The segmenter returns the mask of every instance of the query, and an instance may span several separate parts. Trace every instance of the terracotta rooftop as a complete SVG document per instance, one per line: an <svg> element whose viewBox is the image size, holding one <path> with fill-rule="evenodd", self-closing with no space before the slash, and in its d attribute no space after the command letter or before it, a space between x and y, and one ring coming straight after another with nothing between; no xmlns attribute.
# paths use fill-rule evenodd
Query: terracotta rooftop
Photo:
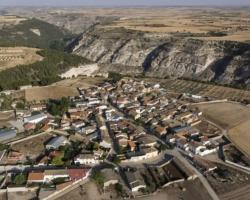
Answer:
<svg viewBox="0 0 250 200"><path fill-rule="evenodd" d="M30 172L28 176L28 181L30 181L43 180L44 178L44 173L42 172Z"/></svg>
<svg viewBox="0 0 250 200"><path fill-rule="evenodd" d="M67 174L68 172L69 176L73 181L78 180L86 176L87 170L85 169L67 169Z"/></svg>

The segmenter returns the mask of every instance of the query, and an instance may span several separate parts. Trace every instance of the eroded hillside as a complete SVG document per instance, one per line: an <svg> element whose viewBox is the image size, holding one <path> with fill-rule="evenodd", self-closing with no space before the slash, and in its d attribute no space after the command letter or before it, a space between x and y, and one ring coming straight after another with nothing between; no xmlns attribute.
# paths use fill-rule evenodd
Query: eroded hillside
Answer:
<svg viewBox="0 0 250 200"><path fill-rule="evenodd" d="M133 30L129 30L121 28L105 28L97 26L85 32L69 46L69 51L87 58L93 61L104 64L103 70L109 70L127 73L135 73L133 72L145 73L150 76L163 77L169 76L190 78L205 81L214 81L222 84L235 85L239 86L244 85L250 86L249 80L250 60L250 45L246 43L235 42L231 41L211 41L180 37L176 37L172 35L166 34L143 32Z"/></svg>

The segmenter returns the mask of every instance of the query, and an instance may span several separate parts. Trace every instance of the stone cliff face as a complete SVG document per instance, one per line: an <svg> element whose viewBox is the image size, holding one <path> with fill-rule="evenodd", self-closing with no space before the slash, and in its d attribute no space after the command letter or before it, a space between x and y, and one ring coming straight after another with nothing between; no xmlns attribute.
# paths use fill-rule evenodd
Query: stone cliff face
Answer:
<svg viewBox="0 0 250 200"><path fill-rule="evenodd" d="M104 29L100 27L93 27L84 33L71 44L68 49L74 53L85 57L93 61L104 64L103 71L116 71L122 73L144 73L149 76L160 77L165 77L169 76L190 78L205 81L214 81L223 84L229 84L250 86L250 44L226 41L209 41L187 38L174 37L169 35L159 34L145 33L118 28Z"/></svg>

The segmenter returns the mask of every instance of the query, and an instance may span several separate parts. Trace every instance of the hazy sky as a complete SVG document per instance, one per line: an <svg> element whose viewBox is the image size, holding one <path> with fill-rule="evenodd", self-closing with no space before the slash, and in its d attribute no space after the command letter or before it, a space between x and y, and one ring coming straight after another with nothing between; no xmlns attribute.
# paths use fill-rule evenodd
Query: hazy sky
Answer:
<svg viewBox="0 0 250 200"><path fill-rule="evenodd" d="M196 5L200 6L201 5L209 5L230 6L237 6L250 5L250 0L0 0L0 6L13 6L17 5L28 6L47 6L45 5L52 6L74 6L78 5L87 6L133 6L137 5L146 6L154 6L167 5L165 6L172 5L184 5L182 6Z"/></svg>

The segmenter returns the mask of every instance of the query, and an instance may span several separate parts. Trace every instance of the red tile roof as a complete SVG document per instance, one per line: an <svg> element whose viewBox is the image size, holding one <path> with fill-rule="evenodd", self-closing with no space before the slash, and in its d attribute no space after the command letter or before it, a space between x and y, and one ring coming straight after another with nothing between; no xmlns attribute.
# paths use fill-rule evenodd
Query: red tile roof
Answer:
<svg viewBox="0 0 250 200"><path fill-rule="evenodd" d="M28 181L37 181L41 180L41 182L44 178L44 173L42 172L30 172L28 176Z"/></svg>
<svg viewBox="0 0 250 200"><path fill-rule="evenodd" d="M87 170L85 169L67 169L67 173L68 173L71 180L75 181L80 179L86 176Z"/></svg>

